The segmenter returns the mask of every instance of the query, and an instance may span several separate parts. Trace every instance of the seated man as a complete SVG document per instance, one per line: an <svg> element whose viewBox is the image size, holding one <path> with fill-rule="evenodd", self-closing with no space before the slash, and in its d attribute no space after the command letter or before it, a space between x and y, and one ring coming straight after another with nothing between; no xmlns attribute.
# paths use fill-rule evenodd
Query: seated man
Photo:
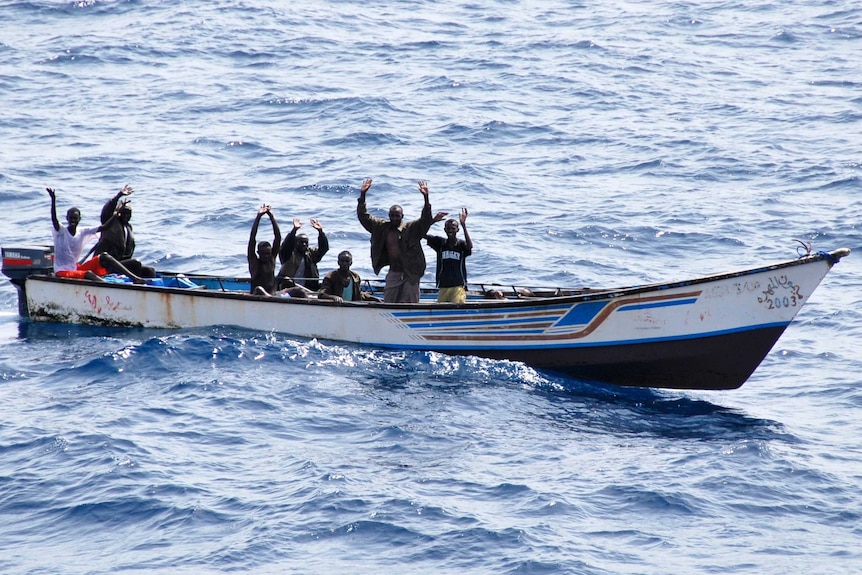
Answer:
<svg viewBox="0 0 862 575"><path fill-rule="evenodd" d="M329 249L328 239L319 221L315 219L310 220L312 227L318 231L317 248L309 247L309 239L307 235L297 233L302 224L300 219L294 218L292 230L285 239L279 250L279 260L283 264L277 275L280 288L292 286L289 278L296 285L305 287L315 292L319 287L319 274L317 265Z"/></svg>
<svg viewBox="0 0 862 575"><path fill-rule="evenodd" d="M338 256L338 269L330 272L326 275L322 281L322 286L318 294L318 299L323 300L331 300L341 303L344 301L359 301L363 298L360 288L360 276L349 268L353 262L351 253L348 251L342 251Z"/></svg>
<svg viewBox="0 0 862 575"><path fill-rule="evenodd" d="M127 276L136 284L146 284L146 280L133 273L108 253L100 254L81 264L77 263L84 246L90 239L94 238L110 223L118 216L115 212L108 223L101 226L79 230L78 226L81 216L80 210L75 207L68 209L66 217L68 227L61 227L56 212L56 191L52 188L46 188L51 200L51 215L53 228L54 250L54 271L56 276L80 279L101 280L101 276L113 273Z"/></svg>
<svg viewBox="0 0 862 575"><path fill-rule="evenodd" d="M101 222L105 227L102 232L99 240L94 249L95 254L107 253L122 263L125 267L141 277L153 278L157 276L154 268L146 265L134 258L135 244L133 229L130 222L132 211L126 198L120 203L120 199L131 194L133 190L129 185L125 185L116 195L104 204L101 214ZM114 213L119 215L112 220L111 218Z"/></svg>

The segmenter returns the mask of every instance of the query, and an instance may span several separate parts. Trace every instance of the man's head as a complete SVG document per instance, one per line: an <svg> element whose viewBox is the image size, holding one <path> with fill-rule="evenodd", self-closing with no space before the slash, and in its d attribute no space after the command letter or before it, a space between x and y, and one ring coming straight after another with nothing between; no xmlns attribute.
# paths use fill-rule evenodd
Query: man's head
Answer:
<svg viewBox="0 0 862 575"><path fill-rule="evenodd" d="M76 227L79 223L81 219L81 214L79 208L73 207L67 211L66 216L66 220L70 227Z"/></svg>
<svg viewBox="0 0 862 575"><path fill-rule="evenodd" d="M352 254L346 250L339 253L337 258L339 270L343 272L347 272L352 264Z"/></svg>
<svg viewBox="0 0 862 575"><path fill-rule="evenodd" d="M403 219L403 208L399 205L393 205L389 210L389 220L395 225L399 227Z"/></svg>
<svg viewBox="0 0 862 575"><path fill-rule="evenodd" d="M118 218L121 223L125 224L129 223L132 216L132 211L130 205L125 205L120 208Z"/></svg>
<svg viewBox="0 0 862 575"><path fill-rule="evenodd" d="M460 228L458 221L454 219L448 219L444 225L444 230L447 236L451 237L455 236L458 232Z"/></svg>
<svg viewBox="0 0 862 575"><path fill-rule="evenodd" d="M297 234L296 236L295 251L301 254L307 253L309 248L309 240L307 234Z"/></svg>
<svg viewBox="0 0 862 575"><path fill-rule="evenodd" d="M272 256L272 248L271 244L267 241L260 241L257 245L257 250L259 257L263 258L267 258Z"/></svg>

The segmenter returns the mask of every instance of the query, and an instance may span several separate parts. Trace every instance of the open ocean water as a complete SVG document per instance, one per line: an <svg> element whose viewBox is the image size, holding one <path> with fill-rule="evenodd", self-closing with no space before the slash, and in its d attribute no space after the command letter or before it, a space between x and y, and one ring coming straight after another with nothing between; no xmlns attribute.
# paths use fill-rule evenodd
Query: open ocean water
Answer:
<svg viewBox="0 0 862 575"><path fill-rule="evenodd" d="M421 210L416 179L428 180L434 212L467 206L475 250L467 265L473 281L607 287L692 277L795 257L798 238L823 251L847 246L855 251L836 266L752 378L736 392L680 392L600 386L506 362L374 349L232 329L172 331L107 329L28 323L18 318L16 290L5 280L0 288L0 572L12 574L384 573L475 574L860 573L862 566L862 9L857 1L442 1L110 1L0 0L0 244L10 247L51 242L47 186L57 187L59 213L76 204L92 226L104 201L130 183L139 258L161 269L244 275L247 235L259 204L270 203L286 234L294 217L320 219L333 244L320 269L333 269L338 251L350 248L359 274L371 278L367 234L355 220L355 199L363 178L375 178L368 203L379 214L401 202L409 219Z"/></svg>

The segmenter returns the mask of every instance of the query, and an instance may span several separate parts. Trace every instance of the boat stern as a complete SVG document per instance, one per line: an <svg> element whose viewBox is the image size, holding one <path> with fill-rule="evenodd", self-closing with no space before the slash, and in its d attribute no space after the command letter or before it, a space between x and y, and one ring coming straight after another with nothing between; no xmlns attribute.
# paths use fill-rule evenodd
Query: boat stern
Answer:
<svg viewBox="0 0 862 575"><path fill-rule="evenodd" d="M30 246L19 248L2 248L2 273L7 276L18 291L18 302L19 316L29 317L26 300L25 287L25 281L28 276L36 274L51 274L53 270L53 246Z"/></svg>

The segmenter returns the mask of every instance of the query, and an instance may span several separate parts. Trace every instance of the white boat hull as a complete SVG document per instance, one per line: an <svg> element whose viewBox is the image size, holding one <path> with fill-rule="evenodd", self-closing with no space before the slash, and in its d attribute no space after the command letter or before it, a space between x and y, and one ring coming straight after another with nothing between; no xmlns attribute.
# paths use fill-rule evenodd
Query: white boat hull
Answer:
<svg viewBox="0 0 862 575"><path fill-rule="evenodd" d="M228 291L167 288L63 279L37 275L26 278L26 306L32 320L152 328L195 328L222 325L382 347L423 350L522 361L536 367L564 371L575 375L624 385L708 389L737 388L748 378L830 269L848 250L837 250L764 267L681 282L557 297L478 301L461 305L432 303L398 304L347 302L342 304L314 299L273 298Z"/></svg>

